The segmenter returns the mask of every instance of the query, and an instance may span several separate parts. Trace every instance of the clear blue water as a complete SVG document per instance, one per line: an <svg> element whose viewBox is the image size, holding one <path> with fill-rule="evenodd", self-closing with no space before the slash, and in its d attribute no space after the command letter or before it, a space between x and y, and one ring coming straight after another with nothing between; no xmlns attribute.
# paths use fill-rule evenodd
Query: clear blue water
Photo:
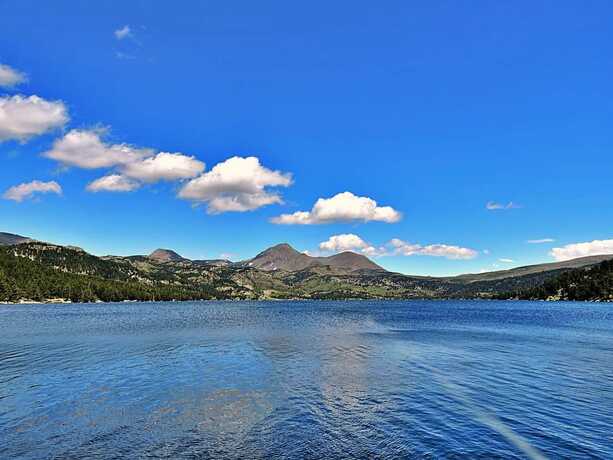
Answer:
<svg viewBox="0 0 613 460"><path fill-rule="evenodd" d="M111 459L170 458L175 459L264 458L269 459L352 458L613 458L613 308L612 304L448 301L365 302L224 302L0 306L0 459Z"/></svg>

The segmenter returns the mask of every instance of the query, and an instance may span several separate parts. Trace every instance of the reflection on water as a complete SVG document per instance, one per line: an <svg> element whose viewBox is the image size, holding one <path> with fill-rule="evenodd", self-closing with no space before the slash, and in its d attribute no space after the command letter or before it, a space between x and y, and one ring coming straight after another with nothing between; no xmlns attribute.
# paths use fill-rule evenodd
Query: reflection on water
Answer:
<svg viewBox="0 0 613 460"><path fill-rule="evenodd" d="M257 303L215 302L0 307L0 458L353 458L613 458L613 309L609 306L583 303L417 302L285 302Z"/></svg>

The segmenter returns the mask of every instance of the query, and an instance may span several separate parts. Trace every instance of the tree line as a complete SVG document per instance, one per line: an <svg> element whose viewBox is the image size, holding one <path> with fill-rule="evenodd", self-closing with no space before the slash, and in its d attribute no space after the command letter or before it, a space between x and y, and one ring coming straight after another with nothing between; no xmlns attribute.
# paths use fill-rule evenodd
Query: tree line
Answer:
<svg viewBox="0 0 613 460"><path fill-rule="evenodd" d="M141 282L128 280L106 279L99 276L71 273L50 267L37 261L15 255L10 247L0 248L0 301L7 302L13 302L24 300L42 301L55 298L60 298L77 302L138 300L159 300L163 301L176 300L190 300L219 298L219 293L216 289L205 286L200 286L192 288L182 286L159 284L146 284Z"/></svg>
<svg viewBox="0 0 613 460"><path fill-rule="evenodd" d="M552 279L547 280L538 286L513 292L501 294L498 298L516 298L526 300L542 299L552 299L580 301L589 300L613 300L613 258L588 268L580 268L565 272Z"/></svg>

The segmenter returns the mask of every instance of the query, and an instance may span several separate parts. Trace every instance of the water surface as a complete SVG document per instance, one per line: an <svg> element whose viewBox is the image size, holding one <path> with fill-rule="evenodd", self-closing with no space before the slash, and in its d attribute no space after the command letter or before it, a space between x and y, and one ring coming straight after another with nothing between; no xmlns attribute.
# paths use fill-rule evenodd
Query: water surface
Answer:
<svg viewBox="0 0 613 460"><path fill-rule="evenodd" d="M584 303L411 301L407 302L222 302L0 306L0 459L111 459L170 458L175 459L270 458L613 458L613 305Z"/></svg>

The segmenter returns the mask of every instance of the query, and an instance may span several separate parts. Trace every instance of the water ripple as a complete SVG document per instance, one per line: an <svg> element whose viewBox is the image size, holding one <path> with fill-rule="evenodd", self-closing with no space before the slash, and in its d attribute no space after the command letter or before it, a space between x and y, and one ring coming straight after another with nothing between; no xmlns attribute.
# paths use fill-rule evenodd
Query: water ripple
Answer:
<svg viewBox="0 0 613 460"><path fill-rule="evenodd" d="M384 459L407 458L613 458L613 311L603 305L577 303L483 302L367 302L212 302L0 307L0 458L15 459L220 459L353 458Z"/></svg>

